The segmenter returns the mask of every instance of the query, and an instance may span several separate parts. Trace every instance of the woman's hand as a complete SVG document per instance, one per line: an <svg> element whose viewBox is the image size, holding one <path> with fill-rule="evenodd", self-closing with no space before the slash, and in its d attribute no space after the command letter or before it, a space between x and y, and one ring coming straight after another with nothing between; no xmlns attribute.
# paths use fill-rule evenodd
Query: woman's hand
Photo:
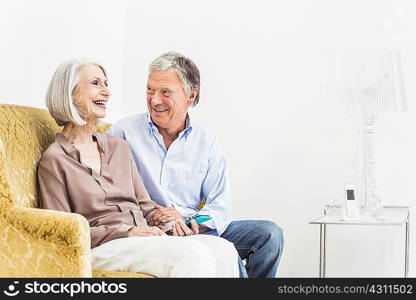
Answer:
<svg viewBox="0 0 416 300"><path fill-rule="evenodd" d="M165 223L178 219L184 219L182 215L173 207L165 207L158 205L156 205L156 212L152 215L151 220L151 224L157 226L161 224L161 223Z"/></svg>
<svg viewBox="0 0 416 300"><path fill-rule="evenodd" d="M162 231L162 230L155 226L135 226L128 231L128 237L132 237L149 236L164 236L167 234L166 233Z"/></svg>

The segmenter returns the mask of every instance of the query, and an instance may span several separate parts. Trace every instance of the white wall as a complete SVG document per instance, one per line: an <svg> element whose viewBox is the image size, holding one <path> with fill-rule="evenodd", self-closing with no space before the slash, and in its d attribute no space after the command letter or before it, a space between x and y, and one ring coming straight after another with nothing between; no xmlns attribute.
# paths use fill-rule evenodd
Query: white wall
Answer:
<svg viewBox="0 0 416 300"><path fill-rule="evenodd" d="M415 205L413 187L416 159L412 155L416 149L411 129L415 126L414 90L412 81L416 74L416 22L413 18L416 6L412 1L392 1L383 0L361 1L300 0L296 1L158 1L130 1L121 2L75 1L65 5L52 2L1 2L1 6L7 5L8 13L0 6L0 27L4 38L1 44L0 101L43 107L43 92L53 69L62 59L72 56L91 56L101 58L109 68L113 94L108 120L114 122L118 118L146 110L144 95L148 63L163 51L176 50L192 58L200 68L202 78L201 101L191 112L192 118L214 130L223 144L229 160L235 219L268 219L276 221L285 231L285 249L278 275L285 277L315 277L318 273L319 243L319 228L307 222L320 215L325 204L342 202L344 184L357 180L359 157L357 126L327 93L333 59L346 52L398 50L402 53L409 111L400 115L382 114L379 118L375 143L379 188L385 204ZM404 228L338 227L328 229L328 276L376 277L402 276ZM415 235L412 231L411 264L410 275L415 276ZM97 31L90 32L90 26L98 27ZM53 20L61 22L51 26ZM22 88L21 75L25 80Z"/></svg>
<svg viewBox="0 0 416 300"><path fill-rule="evenodd" d="M57 66L64 60L76 57L87 57L96 59L105 65L109 73L113 96L109 116L116 120L124 115L122 101L124 97L123 81L124 73L123 57L124 29L124 6L122 2L105 0L71 1L62 1L44 0L36 1L14 0L0 0L0 67L0 85L1 89L0 96L1 102L46 108L44 101L44 96L50 79Z"/></svg>
<svg viewBox="0 0 416 300"><path fill-rule="evenodd" d="M411 16L414 9L410 2L386 1L256 1L254 6L253 1L210 1L196 5L191 1L156 1L141 3L129 1L126 19L126 84L126 101L132 103L127 107L141 111L145 109L144 97L137 94L137 81L144 88L146 74L141 72L156 55L167 50L177 50L193 58L202 71L201 103L192 111L193 117L213 129L223 142L230 163L235 219L261 218L275 220L285 229L286 237L285 251L279 272L280 276L317 276L319 251L318 226L307 223L320 214L325 204L342 202L344 184L359 180L358 165L360 161L356 124L338 107L335 99L328 99L327 91L332 61L342 54L349 52L399 50L403 56L410 111L399 117L380 115L376 142L377 172L381 195L386 204L415 205L411 190L415 160L410 154L415 148L410 129L414 122L412 72L415 61L414 50L414 22ZM328 232L328 276L402 276L403 228L358 228L329 227Z"/></svg>

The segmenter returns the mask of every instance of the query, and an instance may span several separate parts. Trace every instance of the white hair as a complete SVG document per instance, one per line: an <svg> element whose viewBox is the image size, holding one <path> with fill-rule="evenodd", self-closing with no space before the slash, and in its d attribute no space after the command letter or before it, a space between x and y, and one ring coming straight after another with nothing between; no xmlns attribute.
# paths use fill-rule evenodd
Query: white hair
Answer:
<svg viewBox="0 0 416 300"><path fill-rule="evenodd" d="M73 59L63 62L56 70L49 84L45 99L46 105L51 115L59 126L67 125L68 121L80 126L87 125L86 121L82 119L80 113L73 102L72 97L76 90L80 79L80 72L83 66L91 64L95 65L101 68L105 76L107 76L105 69L102 65L92 60L77 58L78 59Z"/></svg>
<svg viewBox="0 0 416 300"><path fill-rule="evenodd" d="M172 51L163 54L158 57L151 62L149 66L149 71L153 70L160 71L166 71L172 69L178 76L184 84L185 95L189 96L193 89L198 89L197 95L192 105L195 106L199 101L200 78L200 74L198 69L194 62L188 58L181 54L177 52Z"/></svg>

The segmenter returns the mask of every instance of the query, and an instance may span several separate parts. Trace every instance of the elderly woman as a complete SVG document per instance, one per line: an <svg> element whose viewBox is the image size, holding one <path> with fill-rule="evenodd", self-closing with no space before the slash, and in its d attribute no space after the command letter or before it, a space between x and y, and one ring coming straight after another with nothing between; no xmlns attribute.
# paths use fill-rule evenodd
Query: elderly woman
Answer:
<svg viewBox="0 0 416 300"><path fill-rule="evenodd" d="M43 154L39 163L38 175L40 190L40 203L43 208L81 214L88 220L90 226L92 263L94 269L147 273L159 277L238 277L238 256L233 244L215 236L198 235L198 225L193 221L191 230L181 219L153 226L150 219L156 210L156 205L149 197L133 161L128 143L118 138L104 133L92 132L98 119L105 117L107 105L111 94L108 85L106 72L103 66L94 62L78 60L71 60L60 65L54 74L49 86L46 98L46 104L50 113L59 126L63 126L62 132L56 135L56 139ZM172 229L173 237L164 233Z"/></svg>

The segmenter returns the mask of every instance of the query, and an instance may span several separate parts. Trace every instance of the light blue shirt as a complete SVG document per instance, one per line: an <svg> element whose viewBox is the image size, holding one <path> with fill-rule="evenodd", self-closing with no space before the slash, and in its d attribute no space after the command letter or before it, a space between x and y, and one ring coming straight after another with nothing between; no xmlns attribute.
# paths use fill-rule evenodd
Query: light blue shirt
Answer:
<svg viewBox="0 0 416 300"><path fill-rule="evenodd" d="M209 215L213 218L203 224L212 229L208 234L221 235L231 221L231 201L229 183L227 171L227 162L222 152L218 141L213 134L202 126L190 122L189 115L186 120L186 127L172 143L167 151L162 137L157 128L151 119L148 112L123 119L112 126L108 132L125 140L129 143L134 160L146 188L152 200L162 206L176 208L180 214L186 218L198 212L197 207L201 200L206 199L206 204L198 213Z"/></svg>

